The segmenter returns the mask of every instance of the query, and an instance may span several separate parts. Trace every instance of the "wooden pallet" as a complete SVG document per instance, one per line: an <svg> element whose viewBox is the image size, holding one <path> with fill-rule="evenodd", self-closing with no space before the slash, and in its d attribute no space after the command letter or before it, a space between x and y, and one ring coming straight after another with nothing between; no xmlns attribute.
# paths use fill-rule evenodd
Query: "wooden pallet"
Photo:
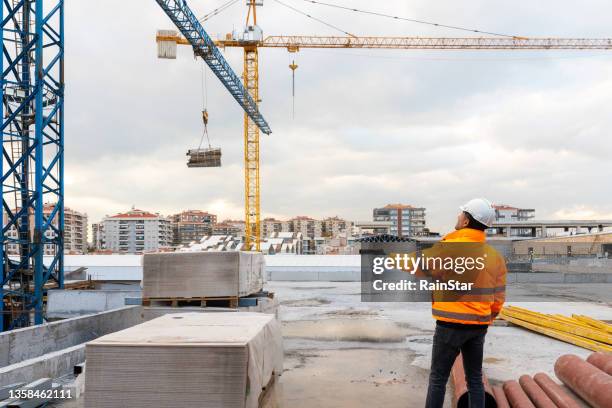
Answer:
<svg viewBox="0 0 612 408"><path fill-rule="evenodd" d="M238 308L239 301L239 297L200 297L186 298L179 297L175 298L142 298L142 306L151 306L180 307L215 307Z"/></svg>

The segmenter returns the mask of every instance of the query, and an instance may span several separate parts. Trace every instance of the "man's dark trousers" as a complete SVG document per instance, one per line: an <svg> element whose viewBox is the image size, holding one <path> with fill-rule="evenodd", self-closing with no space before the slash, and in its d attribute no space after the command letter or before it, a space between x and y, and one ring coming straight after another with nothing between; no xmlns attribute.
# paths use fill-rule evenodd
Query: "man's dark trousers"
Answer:
<svg viewBox="0 0 612 408"><path fill-rule="evenodd" d="M436 327L433 343L432 357L426 408L443 408L447 382L453 365L458 354L462 353L468 391L470 408L485 408L485 395L482 377L482 366L485 336L488 326L470 325L465 325L438 321Z"/></svg>

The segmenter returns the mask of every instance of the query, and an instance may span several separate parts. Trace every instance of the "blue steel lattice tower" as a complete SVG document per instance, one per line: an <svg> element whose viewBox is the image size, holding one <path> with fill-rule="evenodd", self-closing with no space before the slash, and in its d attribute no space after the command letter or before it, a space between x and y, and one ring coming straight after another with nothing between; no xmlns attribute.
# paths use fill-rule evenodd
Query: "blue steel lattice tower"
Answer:
<svg viewBox="0 0 612 408"><path fill-rule="evenodd" d="M43 323L43 298L47 283L54 283L63 288L64 173L64 123L64 0L3 0L0 12L3 55L0 65L1 77L2 112L0 116L3 156L0 166L2 203L2 243L0 247L2 262L2 277L0 311L0 331ZM51 204L51 212L43 213L44 203Z"/></svg>

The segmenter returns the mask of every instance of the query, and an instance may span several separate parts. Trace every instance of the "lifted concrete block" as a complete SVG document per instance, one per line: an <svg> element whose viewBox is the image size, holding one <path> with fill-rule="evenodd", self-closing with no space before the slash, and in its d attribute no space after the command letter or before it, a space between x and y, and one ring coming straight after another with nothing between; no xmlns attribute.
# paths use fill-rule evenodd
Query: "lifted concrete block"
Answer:
<svg viewBox="0 0 612 408"><path fill-rule="evenodd" d="M143 258L143 298L147 299L156 298L189 298L212 297L232 297L247 296L263 289L263 277L264 259L262 253L234 252L194 252L184 253L167 253L145 254Z"/></svg>

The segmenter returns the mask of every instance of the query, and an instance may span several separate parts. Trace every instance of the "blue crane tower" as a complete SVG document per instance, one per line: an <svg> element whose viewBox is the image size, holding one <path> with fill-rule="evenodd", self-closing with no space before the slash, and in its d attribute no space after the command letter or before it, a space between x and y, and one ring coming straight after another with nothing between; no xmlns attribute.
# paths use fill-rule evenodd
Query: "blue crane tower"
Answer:
<svg viewBox="0 0 612 408"><path fill-rule="evenodd" d="M4 0L0 8L0 31L2 39L3 56L0 63L2 108L0 116L0 127L2 134L2 159L0 163L2 207L0 214L2 225L0 252L2 267L0 290L0 331L43 323L43 297L47 287L63 287L64 171L64 0Z"/></svg>

